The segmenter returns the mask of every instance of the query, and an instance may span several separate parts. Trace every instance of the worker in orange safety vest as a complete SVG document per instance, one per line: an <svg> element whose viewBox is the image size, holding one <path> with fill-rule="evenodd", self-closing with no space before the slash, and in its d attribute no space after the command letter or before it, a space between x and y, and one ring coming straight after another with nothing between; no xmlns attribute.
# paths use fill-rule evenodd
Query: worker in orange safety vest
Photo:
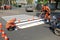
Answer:
<svg viewBox="0 0 60 40"><path fill-rule="evenodd" d="M46 12L45 13L44 19L47 20L51 21L50 20L51 17L50 16L50 11L51 11L49 7L45 5L42 4L42 12Z"/></svg>
<svg viewBox="0 0 60 40"><path fill-rule="evenodd" d="M7 31L8 30L13 29L11 30L15 30L16 26L15 24L16 18L12 18L11 20L7 21L6 26Z"/></svg>

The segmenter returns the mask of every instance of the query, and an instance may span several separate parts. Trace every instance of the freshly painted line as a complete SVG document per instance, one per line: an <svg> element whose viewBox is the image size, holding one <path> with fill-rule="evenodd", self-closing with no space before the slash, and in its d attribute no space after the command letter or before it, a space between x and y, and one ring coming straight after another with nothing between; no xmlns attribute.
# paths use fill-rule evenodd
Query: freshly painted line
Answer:
<svg viewBox="0 0 60 40"><path fill-rule="evenodd" d="M28 24L20 26L21 25L17 26L19 29L29 28L30 27L40 25L45 23L42 21L40 22L39 22Z"/></svg>
<svg viewBox="0 0 60 40"><path fill-rule="evenodd" d="M30 21L42 20L45 20L43 19L33 19L35 20L30 19ZM27 20L22 20L20 23L27 22L29 21ZM15 23L19 23L19 22L20 21L15 21Z"/></svg>
<svg viewBox="0 0 60 40"><path fill-rule="evenodd" d="M19 25L31 23L35 22L33 23L38 22L39 22L43 20L44 19L41 19L37 20L29 21L21 23L17 23L16 25Z"/></svg>

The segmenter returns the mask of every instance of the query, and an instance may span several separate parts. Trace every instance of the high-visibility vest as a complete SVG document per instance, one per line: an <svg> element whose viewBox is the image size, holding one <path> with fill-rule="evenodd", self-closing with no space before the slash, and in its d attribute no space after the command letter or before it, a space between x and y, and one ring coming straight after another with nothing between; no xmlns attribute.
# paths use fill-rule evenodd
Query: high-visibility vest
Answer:
<svg viewBox="0 0 60 40"><path fill-rule="evenodd" d="M42 9L42 11L45 11L50 12L50 8L47 6L43 6Z"/></svg>
<svg viewBox="0 0 60 40"><path fill-rule="evenodd" d="M12 27L17 26L15 24L15 20L12 19L10 20L6 23L6 28L9 28L11 26Z"/></svg>

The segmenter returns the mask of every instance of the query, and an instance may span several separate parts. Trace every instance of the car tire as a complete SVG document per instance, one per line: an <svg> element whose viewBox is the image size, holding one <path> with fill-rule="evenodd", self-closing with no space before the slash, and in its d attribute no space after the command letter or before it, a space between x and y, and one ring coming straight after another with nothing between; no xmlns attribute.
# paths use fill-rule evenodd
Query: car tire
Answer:
<svg viewBox="0 0 60 40"><path fill-rule="evenodd" d="M54 33L58 36L60 36L60 29L56 28L54 29Z"/></svg>

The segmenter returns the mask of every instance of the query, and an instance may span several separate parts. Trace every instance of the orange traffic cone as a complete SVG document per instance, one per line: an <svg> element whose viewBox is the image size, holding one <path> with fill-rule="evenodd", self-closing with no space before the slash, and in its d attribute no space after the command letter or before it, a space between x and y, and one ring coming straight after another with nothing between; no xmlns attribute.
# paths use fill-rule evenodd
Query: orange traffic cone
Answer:
<svg viewBox="0 0 60 40"><path fill-rule="evenodd" d="M9 39L6 35L4 39L5 40L9 40Z"/></svg>
<svg viewBox="0 0 60 40"><path fill-rule="evenodd" d="M0 30L0 34L2 31L3 30Z"/></svg>
<svg viewBox="0 0 60 40"><path fill-rule="evenodd" d="M30 21L30 19L27 20Z"/></svg>
<svg viewBox="0 0 60 40"><path fill-rule="evenodd" d="M2 27L2 23L0 23L0 30Z"/></svg>
<svg viewBox="0 0 60 40"><path fill-rule="evenodd" d="M2 23L0 23L0 34L2 30Z"/></svg>
<svg viewBox="0 0 60 40"><path fill-rule="evenodd" d="M0 33L2 33L2 29L1 28Z"/></svg>
<svg viewBox="0 0 60 40"><path fill-rule="evenodd" d="M2 37L4 38L6 34L5 35L4 30L2 30Z"/></svg>

